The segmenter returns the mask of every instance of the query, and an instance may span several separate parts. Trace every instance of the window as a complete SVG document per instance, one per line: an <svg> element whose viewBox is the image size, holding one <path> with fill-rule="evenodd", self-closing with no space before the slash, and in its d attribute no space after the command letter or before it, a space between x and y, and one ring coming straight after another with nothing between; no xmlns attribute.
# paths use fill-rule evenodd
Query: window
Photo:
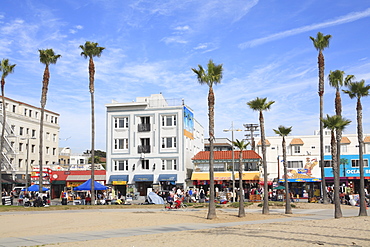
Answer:
<svg viewBox="0 0 370 247"><path fill-rule="evenodd" d="M288 168L303 168L303 161L287 161L287 164Z"/></svg>
<svg viewBox="0 0 370 247"><path fill-rule="evenodd" d="M50 138L50 133L48 132L46 132L46 140L48 140L49 142Z"/></svg>
<svg viewBox="0 0 370 247"><path fill-rule="evenodd" d="M162 148L175 148L176 146L176 137L164 137L166 138L162 138Z"/></svg>
<svg viewBox="0 0 370 247"><path fill-rule="evenodd" d="M58 120L56 116L55 119L55 124L59 123L56 121Z"/></svg>
<svg viewBox="0 0 370 247"><path fill-rule="evenodd" d="M331 153L331 146L329 145L325 145L324 150L325 153Z"/></svg>
<svg viewBox="0 0 370 247"><path fill-rule="evenodd" d="M315 149L316 147L315 146L311 146L311 149Z"/></svg>
<svg viewBox="0 0 370 247"><path fill-rule="evenodd" d="M114 160L113 169L111 170L116 171L128 171L128 160L116 160L115 162Z"/></svg>
<svg viewBox="0 0 370 247"><path fill-rule="evenodd" d="M114 148L116 150L128 150L128 139L126 138L122 139L115 139Z"/></svg>
<svg viewBox="0 0 370 247"><path fill-rule="evenodd" d="M32 117L32 110L29 110L29 117Z"/></svg>
<svg viewBox="0 0 370 247"><path fill-rule="evenodd" d="M23 143L19 143L19 151L22 152L23 150Z"/></svg>
<svg viewBox="0 0 370 247"><path fill-rule="evenodd" d="M46 147L46 154L49 155L49 152L50 148L48 147Z"/></svg>
<svg viewBox="0 0 370 247"><path fill-rule="evenodd" d="M162 126L176 126L176 115L172 115L170 116L162 116Z"/></svg>
<svg viewBox="0 0 370 247"><path fill-rule="evenodd" d="M56 155L56 148L53 148L53 155Z"/></svg>
<svg viewBox="0 0 370 247"><path fill-rule="evenodd" d="M49 115L47 113L45 116L45 121L48 121Z"/></svg>
<svg viewBox="0 0 370 247"><path fill-rule="evenodd" d="M347 153L348 151L347 152L348 145L341 145L341 153Z"/></svg>
<svg viewBox="0 0 370 247"><path fill-rule="evenodd" d="M24 109L24 116L27 116L27 109Z"/></svg>
<svg viewBox="0 0 370 247"><path fill-rule="evenodd" d="M332 167L332 160L325 160L324 163L324 167Z"/></svg>
<svg viewBox="0 0 370 247"><path fill-rule="evenodd" d="M35 145L33 143L31 147L31 152L34 153L35 153Z"/></svg>
<svg viewBox="0 0 370 247"><path fill-rule="evenodd" d="M10 144L13 149L14 147L15 142L13 142L13 140Z"/></svg>
<svg viewBox="0 0 370 247"><path fill-rule="evenodd" d="M36 137L36 130L33 129L32 132L32 137Z"/></svg>
<svg viewBox="0 0 370 247"><path fill-rule="evenodd" d="M26 128L26 135L29 135L29 128Z"/></svg>
<svg viewBox="0 0 370 247"><path fill-rule="evenodd" d="M57 138L56 139L56 134L53 134L53 142L56 142Z"/></svg>
<svg viewBox="0 0 370 247"><path fill-rule="evenodd" d="M13 135L15 130L15 125L11 125L11 128Z"/></svg>
<svg viewBox="0 0 370 247"><path fill-rule="evenodd" d="M16 111L16 105L13 105L12 110L13 113L17 112Z"/></svg>
<svg viewBox="0 0 370 247"><path fill-rule="evenodd" d="M149 170L149 160L141 160L142 170Z"/></svg>
<svg viewBox="0 0 370 247"><path fill-rule="evenodd" d="M18 167L21 168L22 166L23 160L21 159L19 159Z"/></svg>
<svg viewBox="0 0 370 247"><path fill-rule="evenodd" d="M167 160L162 160L162 170L177 170L177 164L176 160L173 160L169 159Z"/></svg>
<svg viewBox="0 0 370 247"><path fill-rule="evenodd" d="M19 135L23 135L24 129L23 127L20 127L19 131Z"/></svg>
<svg viewBox="0 0 370 247"><path fill-rule="evenodd" d="M300 154L301 152L301 146L293 146L293 153L296 154Z"/></svg>
<svg viewBox="0 0 370 247"><path fill-rule="evenodd" d="M352 168L359 168L360 164L359 165L359 160L351 160L352 166ZM368 167L368 160L366 159L363 160L364 167Z"/></svg>
<svg viewBox="0 0 370 247"><path fill-rule="evenodd" d="M39 116L38 112L35 112L35 117L37 120Z"/></svg>
<svg viewBox="0 0 370 247"><path fill-rule="evenodd" d="M54 123L54 116L51 116L51 123Z"/></svg>
<svg viewBox="0 0 370 247"><path fill-rule="evenodd" d="M114 126L116 129L119 128L128 128L129 124L128 121L128 117L122 117L118 118L115 118L114 121Z"/></svg>

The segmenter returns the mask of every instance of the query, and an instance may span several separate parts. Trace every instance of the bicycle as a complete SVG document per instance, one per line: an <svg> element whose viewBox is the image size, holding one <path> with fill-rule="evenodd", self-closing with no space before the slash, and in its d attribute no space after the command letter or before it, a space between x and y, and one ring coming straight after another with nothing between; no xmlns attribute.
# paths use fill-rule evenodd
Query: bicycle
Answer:
<svg viewBox="0 0 370 247"><path fill-rule="evenodd" d="M186 211L188 207L188 206L181 201L176 201L172 203L172 204L168 202L164 204L165 208L164 208L166 211L176 209L174 210L181 209L182 211Z"/></svg>

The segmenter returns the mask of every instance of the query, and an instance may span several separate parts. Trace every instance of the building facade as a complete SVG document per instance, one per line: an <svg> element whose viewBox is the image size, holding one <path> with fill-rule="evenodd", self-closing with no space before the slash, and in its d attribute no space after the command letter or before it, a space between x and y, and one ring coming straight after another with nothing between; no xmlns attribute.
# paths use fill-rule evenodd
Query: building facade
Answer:
<svg viewBox="0 0 370 247"><path fill-rule="evenodd" d="M320 196L321 186L320 149L320 137L317 132L313 135L297 136L286 136L287 160L286 160L288 171L287 178L289 182L293 193L302 197ZM341 144L341 157L342 161L347 160L340 165L341 177L342 185L347 186L351 181L357 184L359 176L358 161L358 143L357 134L349 134L343 133ZM266 138L266 154L269 177L269 181L281 182L284 181L283 161L282 152L282 137L278 136L270 136ZM324 157L325 175L326 181L329 186L333 185L333 176L331 164L331 147L330 142L331 134L329 130L324 130ZM368 161L370 153L370 135L365 134L364 157L366 184L370 178L370 171L368 165ZM262 156L262 151L261 140L259 140L256 151Z"/></svg>
<svg viewBox="0 0 370 247"><path fill-rule="evenodd" d="M106 105L107 111L107 168L107 183L113 185L114 189L125 195L130 192L144 197L149 190L166 190L171 189L175 186L185 188L190 180L192 165L191 158L204 148L203 127L195 120L193 111L180 100L166 100L162 94L155 94L148 97L137 97L136 102L122 103L115 102Z"/></svg>
<svg viewBox="0 0 370 247"><path fill-rule="evenodd" d="M18 183L25 183L25 177L26 171L31 174L31 165L39 165L39 136L41 109L37 107L18 101L9 98L5 98L6 114L5 134L4 138L3 157L2 169L4 178L13 180ZM43 154L44 165L57 164L59 152L58 148L59 142L59 114L45 109L44 123ZM3 114L1 105L1 121L0 125L2 125Z"/></svg>

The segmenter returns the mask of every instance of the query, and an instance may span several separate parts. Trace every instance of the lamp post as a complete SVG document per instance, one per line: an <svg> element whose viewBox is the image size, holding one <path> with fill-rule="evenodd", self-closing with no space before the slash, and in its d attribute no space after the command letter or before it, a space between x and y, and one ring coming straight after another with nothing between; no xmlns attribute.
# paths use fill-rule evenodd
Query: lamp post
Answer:
<svg viewBox="0 0 370 247"><path fill-rule="evenodd" d="M258 124L244 124L244 127L247 129L245 130L250 132L251 133L246 135L247 139L250 139L251 141L252 150L255 151L255 144L254 137L258 135L259 134L254 134L255 131L260 131L258 130L259 126Z"/></svg>
<svg viewBox="0 0 370 247"><path fill-rule="evenodd" d="M232 135L232 202L235 202L235 195L234 197L235 189L235 176L234 172L235 168L234 161L234 131L243 131L240 129L234 129L233 123L232 121L231 129L225 129L222 131L227 132L231 131ZM239 182L242 182L242 178L239 178Z"/></svg>
<svg viewBox="0 0 370 247"><path fill-rule="evenodd" d="M21 138L21 140L27 140L27 149L26 160L27 158L26 167L26 177L25 175L26 183L26 193L28 190L29 185L28 182L28 175L29 159L29 140L32 139L37 139L34 137L24 137L26 138ZM40 173L40 177L41 175L43 173Z"/></svg>

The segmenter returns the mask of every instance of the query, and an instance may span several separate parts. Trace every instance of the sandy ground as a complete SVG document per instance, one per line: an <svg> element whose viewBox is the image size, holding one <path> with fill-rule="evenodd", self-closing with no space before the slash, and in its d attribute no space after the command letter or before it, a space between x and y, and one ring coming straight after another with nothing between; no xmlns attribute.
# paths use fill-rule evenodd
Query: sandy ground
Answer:
<svg viewBox="0 0 370 247"><path fill-rule="evenodd" d="M46 246L169 246L232 246L311 246L315 245L336 246L370 246L370 217L351 217L338 219L294 221L282 223L276 223L245 225L229 227L221 227L212 229L174 232L127 237L120 237L96 240L53 244ZM263 215L259 213L249 213L243 218L237 218L237 212L228 212L217 210L217 220L206 220L207 210L193 211L143 211L139 209L132 212L96 211L86 210L86 212L61 212L30 214L14 214L0 215L0 238L11 237L23 237L48 234L55 234L91 231L106 231L117 229L178 224L212 224L225 222L248 221L276 218L293 217L292 215L277 214ZM333 205L312 204L302 203L299 208L319 209L324 208L332 209ZM341 208L348 208L351 206L345 206Z"/></svg>

